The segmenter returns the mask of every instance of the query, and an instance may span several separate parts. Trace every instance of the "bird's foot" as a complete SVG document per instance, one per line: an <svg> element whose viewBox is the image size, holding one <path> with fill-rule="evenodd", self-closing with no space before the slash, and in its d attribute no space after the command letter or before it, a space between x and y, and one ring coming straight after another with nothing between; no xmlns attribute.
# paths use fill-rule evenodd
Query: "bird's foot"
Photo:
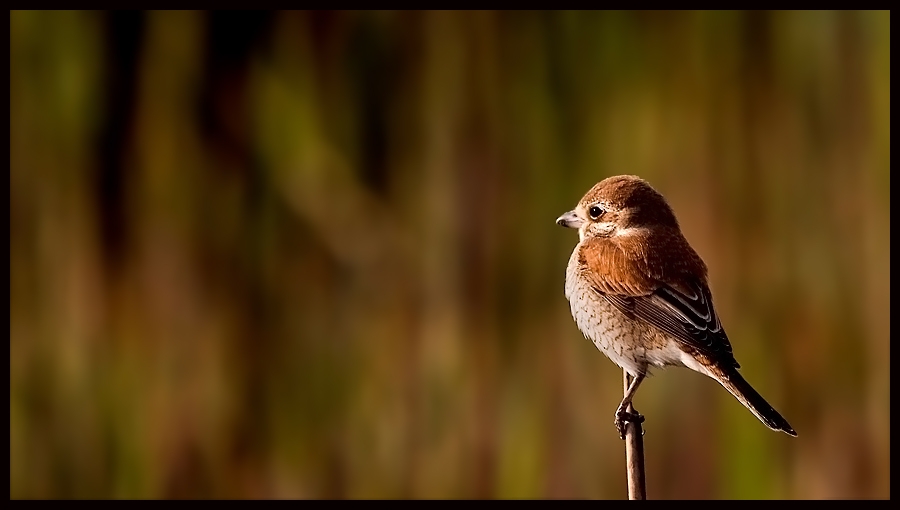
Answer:
<svg viewBox="0 0 900 510"><path fill-rule="evenodd" d="M645 417L636 411L632 412L627 411L625 407L620 407L616 410L615 417L615 425L621 439L625 440L625 422L644 423Z"/></svg>

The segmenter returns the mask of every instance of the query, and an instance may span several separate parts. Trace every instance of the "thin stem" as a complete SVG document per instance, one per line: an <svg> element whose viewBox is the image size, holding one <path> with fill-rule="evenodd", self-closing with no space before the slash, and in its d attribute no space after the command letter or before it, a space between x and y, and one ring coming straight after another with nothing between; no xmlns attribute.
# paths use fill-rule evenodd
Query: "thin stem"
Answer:
<svg viewBox="0 0 900 510"><path fill-rule="evenodd" d="M642 424L629 421L625 425L626 465L627 474L628 496L629 500L646 500L646 494ZM631 376L623 370L624 389L626 396L631 382ZM626 411L635 412L633 405L629 404Z"/></svg>

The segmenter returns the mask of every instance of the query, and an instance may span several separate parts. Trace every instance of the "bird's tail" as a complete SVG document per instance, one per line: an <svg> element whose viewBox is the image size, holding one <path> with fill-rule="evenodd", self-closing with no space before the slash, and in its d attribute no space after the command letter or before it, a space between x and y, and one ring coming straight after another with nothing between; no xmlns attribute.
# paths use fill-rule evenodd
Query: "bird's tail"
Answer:
<svg viewBox="0 0 900 510"><path fill-rule="evenodd" d="M761 421L772 430L782 431L796 438L797 434L786 420L744 379L736 369L728 369L715 374L715 378L740 402L746 407Z"/></svg>

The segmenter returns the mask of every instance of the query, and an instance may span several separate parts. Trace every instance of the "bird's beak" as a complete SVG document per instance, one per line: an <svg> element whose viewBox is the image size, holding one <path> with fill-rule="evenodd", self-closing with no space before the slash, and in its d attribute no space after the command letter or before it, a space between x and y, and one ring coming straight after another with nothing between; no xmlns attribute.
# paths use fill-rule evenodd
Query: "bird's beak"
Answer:
<svg viewBox="0 0 900 510"><path fill-rule="evenodd" d="M574 210L566 213L560 216L556 221L558 225L569 228L580 228L584 222L576 213Z"/></svg>

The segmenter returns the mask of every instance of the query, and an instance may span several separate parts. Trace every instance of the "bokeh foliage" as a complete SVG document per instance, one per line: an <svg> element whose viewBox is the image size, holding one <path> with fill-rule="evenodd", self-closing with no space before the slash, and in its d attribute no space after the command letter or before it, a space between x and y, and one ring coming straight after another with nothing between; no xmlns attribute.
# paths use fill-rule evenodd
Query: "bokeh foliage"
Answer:
<svg viewBox="0 0 900 510"><path fill-rule="evenodd" d="M10 12L10 497L624 498L624 450L611 422L621 395L621 372L577 332L562 292L565 266L577 235L553 224L592 184L611 174L639 174L670 198L687 237L709 265L714 296L746 378L795 426L798 439L769 431L712 380L682 369L659 372L642 386L635 405L646 417L647 494L652 498L889 498L889 328L890 12Z"/></svg>

